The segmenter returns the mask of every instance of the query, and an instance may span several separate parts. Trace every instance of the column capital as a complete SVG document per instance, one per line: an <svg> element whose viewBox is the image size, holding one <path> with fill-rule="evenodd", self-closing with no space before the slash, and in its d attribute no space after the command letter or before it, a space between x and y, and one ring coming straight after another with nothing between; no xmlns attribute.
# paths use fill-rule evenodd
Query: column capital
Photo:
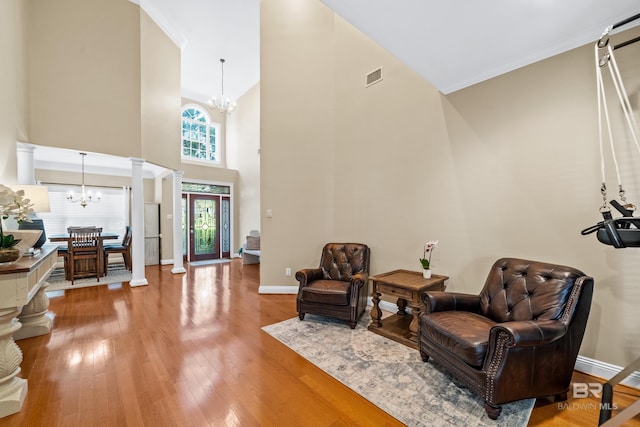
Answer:
<svg viewBox="0 0 640 427"><path fill-rule="evenodd" d="M140 165L144 164L145 160L145 159L140 158L136 158L130 157L129 159L132 163L134 165Z"/></svg>
<svg viewBox="0 0 640 427"><path fill-rule="evenodd" d="M17 152L28 152L33 153L37 148L37 146L33 144L23 142L19 142L16 144L16 148Z"/></svg>

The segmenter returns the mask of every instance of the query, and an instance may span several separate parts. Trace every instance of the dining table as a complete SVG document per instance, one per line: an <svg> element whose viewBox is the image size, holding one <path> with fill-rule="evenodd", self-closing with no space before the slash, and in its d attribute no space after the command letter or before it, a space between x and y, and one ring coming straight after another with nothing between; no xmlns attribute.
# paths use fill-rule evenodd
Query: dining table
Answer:
<svg viewBox="0 0 640 427"><path fill-rule="evenodd" d="M56 234L47 236L51 243L52 242L68 242L69 236L68 232L63 234ZM101 235L102 240L117 240L120 236L116 233L108 232L102 232Z"/></svg>
<svg viewBox="0 0 640 427"><path fill-rule="evenodd" d="M59 242L68 242L70 236L67 232L63 234L55 234L47 236L50 242L54 243ZM91 266L89 265L88 260L77 260L75 268L78 272L86 271L90 271ZM101 237L102 241L107 240L116 240L120 238L119 234L111 232L102 232ZM104 276L107 270L107 266L103 262L99 262L99 275ZM70 275L69 266L66 260L64 266L66 280L71 280Z"/></svg>

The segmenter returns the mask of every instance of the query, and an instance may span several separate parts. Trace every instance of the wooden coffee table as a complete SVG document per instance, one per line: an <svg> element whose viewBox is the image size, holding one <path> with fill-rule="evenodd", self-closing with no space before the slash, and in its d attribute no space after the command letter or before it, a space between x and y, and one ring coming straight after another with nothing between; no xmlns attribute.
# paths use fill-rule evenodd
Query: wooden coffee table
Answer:
<svg viewBox="0 0 640 427"><path fill-rule="evenodd" d="M418 350L417 336L419 315L424 308L421 299L421 294L425 291L443 291L445 287L444 283L449 277L435 274L429 279L423 278L422 272L418 272L400 269L370 277L369 279L374 283L372 292L373 306L371 310L371 322L367 329L373 332ZM379 304L381 294L397 297L398 313L382 320ZM408 303L412 311L411 316L405 311Z"/></svg>

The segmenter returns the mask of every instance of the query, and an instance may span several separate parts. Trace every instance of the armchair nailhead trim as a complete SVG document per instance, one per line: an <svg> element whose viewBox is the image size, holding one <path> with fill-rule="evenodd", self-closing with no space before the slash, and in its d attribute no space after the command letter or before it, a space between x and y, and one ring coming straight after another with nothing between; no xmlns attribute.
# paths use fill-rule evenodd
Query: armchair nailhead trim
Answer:
<svg viewBox="0 0 640 427"><path fill-rule="evenodd" d="M581 280L579 284L577 279L572 289L572 291L566 303L564 312L561 319L562 323L567 324L572 311L571 309L574 305L577 298L581 290L582 284Z"/></svg>
<svg viewBox="0 0 640 427"><path fill-rule="evenodd" d="M492 403L495 401L494 390L494 380L498 370L502 362L507 341L509 340L509 335L504 332L499 332L496 342L497 351L494 354L490 365L487 372L486 379L485 401Z"/></svg>

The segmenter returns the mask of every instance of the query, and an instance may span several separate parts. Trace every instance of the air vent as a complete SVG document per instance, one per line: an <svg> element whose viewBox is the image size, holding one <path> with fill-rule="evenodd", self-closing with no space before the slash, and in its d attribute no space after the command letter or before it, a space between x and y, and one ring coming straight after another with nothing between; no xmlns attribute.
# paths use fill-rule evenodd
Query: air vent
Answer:
<svg viewBox="0 0 640 427"><path fill-rule="evenodd" d="M367 74L366 79L366 87L368 87L382 80L382 69L381 67Z"/></svg>

